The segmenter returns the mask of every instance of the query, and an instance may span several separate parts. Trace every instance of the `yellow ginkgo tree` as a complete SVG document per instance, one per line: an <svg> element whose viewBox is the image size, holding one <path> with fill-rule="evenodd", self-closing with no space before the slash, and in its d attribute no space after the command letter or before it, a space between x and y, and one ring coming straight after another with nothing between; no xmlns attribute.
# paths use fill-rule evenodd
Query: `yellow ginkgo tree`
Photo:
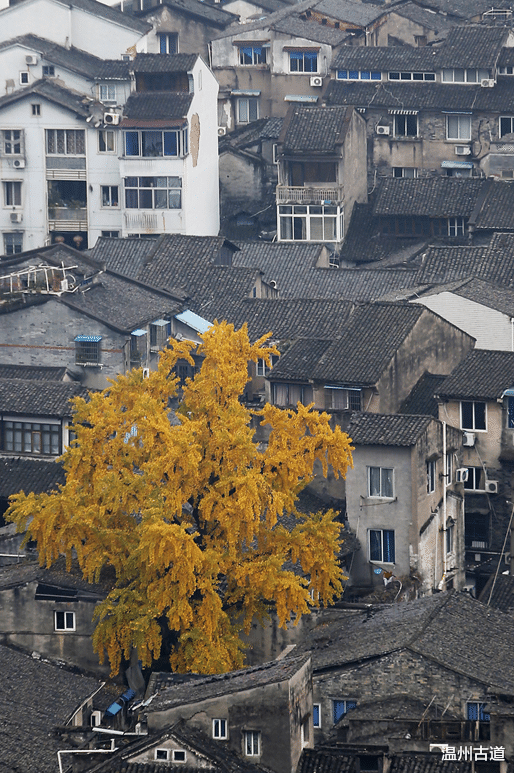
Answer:
<svg viewBox="0 0 514 773"><path fill-rule="evenodd" d="M75 557L86 580L111 579L109 594L97 607L93 644L102 661L106 652L114 674L134 647L146 667L160 655L163 634L171 651L171 667L177 671L219 673L242 665L244 649L239 634L255 617L262 618L274 607L282 625L308 612L312 596L326 605L340 592L342 575L337 558L340 545L340 527L332 513L301 515L295 506L300 490L313 479L315 464L342 477L352 462L350 440L339 428L331 429L328 415L299 404L294 411L267 405L261 411L249 411L240 400L248 379L248 363L263 358L268 364L275 349L267 345L268 335L251 344L245 327L237 331L228 323L219 323L204 333L198 352L203 361L199 372L183 386L181 403L175 415L168 406L179 385L172 372L179 359L192 363L192 343L172 341L161 356L158 369L145 379L140 368L116 379L106 390L75 401L73 430L77 437L63 456L67 482L56 493L14 495L6 517L36 542L41 563L49 566L64 554L69 567ZM269 439L264 450L255 443L252 420L269 426ZM291 531L280 524L283 514L295 514L297 523Z"/></svg>

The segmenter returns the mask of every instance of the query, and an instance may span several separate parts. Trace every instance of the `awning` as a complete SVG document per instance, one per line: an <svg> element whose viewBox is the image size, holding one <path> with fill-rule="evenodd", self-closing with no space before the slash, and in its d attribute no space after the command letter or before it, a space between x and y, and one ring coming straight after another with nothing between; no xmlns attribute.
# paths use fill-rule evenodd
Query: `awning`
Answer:
<svg viewBox="0 0 514 773"><path fill-rule="evenodd" d="M283 101L290 102L312 103L316 103L318 100L317 96L300 95L286 95Z"/></svg>
<svg viewBox="0 0 514 773"><path fill-rule="evenodd" d="M185 311L174 316L179 321L187 325L194 330L200 333L203 333L207 331L212 324L200 316L189 310L185 310Z"/></svg>
<svg viewBox="0 0 514 773"><path fill-rule="evenodd" d="M147 335L147 331L142 329L137 329L133 331L132 331L131 335L139 337L145 335Z"/></svg>
<svg viewBox="0 0 514 773"><path fill-rule="evenodd" d="M473 169L473 162L457 161L441 161L441 168L469 169Z"/></svg>
<svg viewBox="0 0 514 773"><path fill-rule="evenodd" d="M102 340L102 336L98 335L79 335L75 337L74 342L94 342L96 343Z"/></svg>
<svg viewBox="0 0 514 773"><path fill-rule="evenodd" d="M232 96L244 96L255 97L260 96L261 92L260 90L233 90L230 92Z"/></svg>
<svg viewBox="0 0 514 773"><path fill-rule="evenodd" d="M388 110L389 115L417 115L419 112L419 110L413 109L393 108Z"/></svg>

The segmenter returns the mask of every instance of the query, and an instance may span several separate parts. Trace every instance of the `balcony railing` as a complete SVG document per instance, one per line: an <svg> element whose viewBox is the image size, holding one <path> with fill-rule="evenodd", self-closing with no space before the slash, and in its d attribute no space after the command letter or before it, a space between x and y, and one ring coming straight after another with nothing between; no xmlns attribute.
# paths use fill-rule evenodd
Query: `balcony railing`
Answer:
<svg viewBox="0 0 514 773"><path fill-rule="evenodd" d="M344 187L338 185L318 187L294 186L282 186L278 185L276 189L276 197L277 203L313 203L317 204L342 202L344 195Z"/></svg>
<svg viewBox="0 0 514 773"><path fill-rule="evenodd" d="M76 208L60 207L48 207L49 230L54 231L66 230L81 231L87 230L87 209L80 207Z"/></svg>

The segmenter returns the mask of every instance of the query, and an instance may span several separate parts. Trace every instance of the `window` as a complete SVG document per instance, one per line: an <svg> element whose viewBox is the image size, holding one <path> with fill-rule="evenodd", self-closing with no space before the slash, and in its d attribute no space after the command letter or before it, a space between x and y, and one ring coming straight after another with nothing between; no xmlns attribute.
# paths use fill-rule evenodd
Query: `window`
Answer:
<svg viewBox="0 0 514 773"><path fill-rule="evenodd" d="M100 348L101 336L91 335L93 336L79 335L74 339L75 345L75 364L82 365L98 365L100 362Z"/></svg>
<svg viewBox="0 0 514 773"><path fill-rule="evenodd" d="M466 222L465 218L461 217L451 217L447 219L448 236L453 237L459 237L465 235Z"/></svg>
<svg viewBox="0 0 514 773"><path fill-rule="evenodd" d="M469 141L471 138L471 115L448 115L446 120L447 122L447 139L452 140Z"/></svg>
<svg viewBox="0 0 514 773"><path fill-rule="evenodd" d="M482 466L478 467L468 467L468 476L467 481L464 482L464 487L466 490L485 491L485 472Z"/></svg>
<svg viewBox="0 0 514 773"><path fill-rule="evenodd" d="M357 389L349 389L341 387L331 386L325 386L326 394L326 406L328 409L339 410L344 410L361 411L361 390Z"/></svg>
<svg viewBox="0 0 514 773"><path fill-rule="evenodd" d="M184 750L175 749L173 750L172 751L172 761L175 762L186 762L186 751Z"/></svg>
<svg viewBox="0 0 514 773"><path fill-rule="evenodd" d="M181 192L182 182L180 177L128 177L124 179L125 189L125 206L130 209L181 209Z"/></svg>
<svg viewBox="0 0 514 773"><path fill-rule="evenodd" d="M467 430L477 430L482 431L486 430L486 406L485 402L479 401L461 401L461 428Z"/></svg>
<svg viewBox="0 0 514 773"><path fill-rule="evenodd" d="M436 460L426 462L427 489L428 494L435 492L436 482Z"/></svg>
<svg viewBox="0 0 514 773"><path fill-rule="evenodd" d="M31 111L33 116L40 116L41 114L41 104L37 103L31 105Z"/></svg>
<svg viewBox="0 0 514 773"><path fill-rule="evenodd" d="M257 362L256 369L256 376L267 376L271 370L277 363L279 359L279 355L270 355L270 365L267 365L263 358L259 358Z"/></svg>
<svg viewBox="0 0 514 773"><path fill-rule="evenodd" d="M446 485L448 486L452 484L453 478L453 452L448 452L446 455Z"/></svg>
<svg viewBox="0 0 514 773"><path fill-rule="evenodd" d="M180 130L161 131L153 130L131 131L125 132L125 156L152 157L182 157L188 154L188 135L187 128Z"/></svg>
<svg viewBox="0 0 514 773"><path fill-rule="evenodd" d="M318 70L318 53L313 51L289 51L290 72L292 73L296 72L301 73L316 73Z"/></svg>
<svg viewBox="0 0 514 773"><path fill-rule="evenodd" d="M481 721L490 722L490 715L487 709L487 704L479 702L467 702L467 719L473 721Z"/></svg>
<svg viewBox="0 0 514 773"><path fill-rule="evenodd" d="M394 117L394 137L418 137L418 115L410 115L396 114Z"/></svg>
<svg viewBox="0 0 514 773"><path fill-rule="evenodd" d="M337 79L348 80L375 80L373 81L381 80L381 71L357 70L353 71L349 70L337 70Z"/></svg>
<svg viewBox="0 0 514 773"><path fill-rule="evenodd" d="M395 538L393 530L386 530L378 529L376 530L369 530L369 560L384 563L395 563Z"/></svg>
<svg viewBox="0 0 514 773"><path fill-rule="evenodd" d="M393 498L393 468L368 467L368 496L372 497Z"/></svg>
<svg viewBox="0 0 514 773"><path fill-rule="evenodd" d="M389 72L388 76L389 80L396 81L435 81L435 73L431 72L421 72L395 71L393 72Z"/></svg>
<svg viewBox="0 0 514 773"><path fill-rule="evenodd" d="M273 386L273 404L280 406L296 406L298 402L304 404L304 386L300 384L274 383Z"/></svg>
<svg viewBox="0 0 514 773"><path fill-rule="evenodd" d="M54 77L55 75L55 70L54 66L50 65L43 65L42 68L42 73L43 77Z"/></svg>
<svg viewBox="0 0 514 773"><path fill-rule="evenodd" d="M301 724L301 743L302 749L309 744L310 736L310 717L306 717Z"/></svg>
<svg viewBox="0 0 514 773"><path fill-rule="evenodd" d="M164 761L168 761L169 759L169 751L171 750L166 749L159 748L155 749L155 759L157 760Z"/></svg>
<svg viewBox="0 0 514 773"><path fill-rule="evenodd" d="M228 736L227 731L227 719L213 719L212 730L212 738L220 740L227 739Z"/></svg>
<svg viewBox="0 0 514 773"><path fill-rule="evenodd" d="M499 120L499 134L500 138L505 135L514 133L514 117L510 116L502 116Z"/></svg>
<svg viewBox="0 0 514 773"><path fill-rule="evenodd" d="M4 244L4 255L11 255L18 254L22 252L23 240L23 234L14 232L4 232L3 236Z"/></svg>
<svg viewBox="0 0 514 773"><path fill-rule="evenodd" d="M102 229L101 234L102 237L117 238L119 237L119 231L103 231Z"/></svg>
<svg viewBox="0 0 514 773"><path fill-rule="evenodd" d="M448 68L443 70L442 75L442 82L451 83L478 83L483 79L490 79L490 74L487 69L480 69L470 68L466 69L460 68Z"/></svg>
<svg viewBox="0 0 514 773"><path fill-rule="evenodd" d="M266 64L267 58L267 50L264 46L258 45L253 45L249 46L238 46L238 54L239 64L246 66Z"/></svg>
<svg viewBox="0 0 514 773"><path fill-rule="evenodd" d="M100 153L104 153L109 152L111 153L116 151L115 132L112 130L99 130L98 135L98 148Z"/></svg>
<svg viewBox="0 0 514 773"><path fill-rule="evenodd" d="M257 120L259 117L259 100L255 97L250 97L246 98L239 98L237 101L237 119L238 123L248 123Z"/></svg>
<svg viewBox="0 0 514 773"><path fill-rule="evenodd" d="M175 33L158 33L159 45L159 52L162 54L176 54L178 51L178 35Z"/></svg>
<svg viewBox="0 0 514 773"><path fill-rule="evenodd" d="M102 207L118 207L119 205L118 186L112 186L109 185L105 186L101 186L101 193Z"/></svg>
<svg viewBox="0 0 514 773"><path fill-rule="evenodd" d="M446 527L446 553L449 554L453 552L454 548L454 525L452 524Z"/></svg>
<svg viewBox="0 0 514 773"><path fill-rule="evenodd" d="M334 724L338 722L344 714L345 714L350 710L356 708L357 703L355 700L341 699L333 699L332 702L332 706L333 720Z"/></svg>
<svg viewBox="0 0 514 773"><path fill-rule="evenodd" d="M21 206L21 187L22 183L15 181L3 181L4 195L4 206L8 207L12 207Z"/></svg>
<svg viewBox="0 0 514 773"><path fill-rule="evenodd" d="M498 67L498 74L503 75L514 75L514 66L502 66Z"/></svg>
<svg viewBox="0 0 514 773"><path fill-rule="evenodd" d="M507 396L507 428L514 428L514 396Z"/></svg>
<svg viewBox="0 0 514 773"><path fill-rule="evenodd" d="M244 752L246 756L260 756L260 735L261 735L259 731L244 731Z"/></svg>
<svg viewBox="0 0 514 773"><path fill-rule="evenodd" d="M21 85L25 85L29 83L29 72L27 71L24 71L20 72L20 83Z"/></svg>
<svg viewBox="0 0 514 773"><path fill-rule="evenodd" d="M46 424L29 422L9 421L4 421L4 427L3 450L18 453L53 455L59 455L61 452L61 432L59 424Z"/></svg>
<svg viewBox="0 0 514 773"><path fill-rule="evenodd" d="M339 206L325 205L279 205L279 227L280 241L302 241L337 242L341 240L344 229L344 219L342 210Z"/></svg>
<svg viewBox="0 0 514 773"><path fill-rule="evenodd" d="M393 167L393 177L398 178L418 178L418 169L415 167Z"/></svg>
<svg viewBox="0 0 514 773"><path fill-rule="evenodd" d="M313 727L316 728L321 728L321 704L317 703L313 704Z"/></svg>
<svg viewBox="0 0 514 773"><path fill-rule="evenodd" d="M22 130L2 130L2 150L5 155L20 155L22 152L22 147L23 135Z"/></svg>
<svg viewBox="0 0 514 773"><path fill-rule="evenodd" d="M116 88L116 84L101 84L99 87L99 99L103 102L114 103L117 101Z"/></svg>
<svg viewBox="0 0 514 773"><path fill-rule="evenodd" d="M171 322L163 319L159 319L150 324L150 346L152 350L159 350L165 347L171 334Z"/></svg>
<svg viewBox="0 0 514 773"><path fill-rule="evenodd" d="M54 614L54 629L57 631L75 631L75 612L55 611Z"/></svg>
<svg viewBox="0 0 514 773"><path fill-rule="evenodd" d="M46 149L48 154L59 155L85 155L85 130L46 129Z"/></svg>

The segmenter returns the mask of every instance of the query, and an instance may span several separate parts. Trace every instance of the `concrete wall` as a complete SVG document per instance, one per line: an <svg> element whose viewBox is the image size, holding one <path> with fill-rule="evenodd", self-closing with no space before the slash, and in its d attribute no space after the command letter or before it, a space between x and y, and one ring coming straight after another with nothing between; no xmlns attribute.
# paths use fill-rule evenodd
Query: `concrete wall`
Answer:
<svg viewBox="0 0 514 773"><path fill-rule="evenodd" d="M145 20L152 25L153 30L138 42L137 51L148 53L160 53L159 33L172 33L178 36L178 41L177 53L199 54L209 63L209 41L221 33L219 26L210 25L206 22L202 22L186 13L181 13L178 8L168 8L158 6L146 15Z"/></svg>
<svg viewBox="0 0 514 773"><path fill-rule="evenodd" d="M475 438L475 447L461 447L460 457L463 467L484 465L494 471L501 467L500 458L502 434L502 430L506 423L503 406L495 401L487 401L486 406L486 431L474 430ZM440 419L448 422L451 426L461 428L460 401L450 400L439 405L439 413ZM487 477L494 478L493 473Z"/></svg>
<svg viewBox="0 0 514 773"><path fill-rule="evenodd" d="M368 198L367 189L367 173L365 160L366 156L366 122L355 109L352 113L349 130L346 134L344 143L342 147L342 163L339 173L339 180L344 184L344 229L343 238L345 237L350 223L354 203L366 203Z"/></svg>

